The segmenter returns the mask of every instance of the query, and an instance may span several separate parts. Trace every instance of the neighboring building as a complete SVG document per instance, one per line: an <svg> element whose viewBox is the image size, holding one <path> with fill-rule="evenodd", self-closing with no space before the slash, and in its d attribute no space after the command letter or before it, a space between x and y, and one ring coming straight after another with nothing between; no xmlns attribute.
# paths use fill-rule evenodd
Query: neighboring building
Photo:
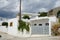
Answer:
<svg viewBox="0 0 60 40"><path fill-rule="evenodd" d="M51 9L48 13L48 16L53 16L60 17L60 12L59 14L60 10L60 7L56 7L58 8Z"/></svg>

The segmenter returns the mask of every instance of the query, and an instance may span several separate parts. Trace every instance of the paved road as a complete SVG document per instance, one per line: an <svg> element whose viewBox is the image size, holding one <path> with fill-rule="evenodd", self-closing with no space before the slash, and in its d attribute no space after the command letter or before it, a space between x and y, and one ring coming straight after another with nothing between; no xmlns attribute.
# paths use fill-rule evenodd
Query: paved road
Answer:
<svg viewBox="0 0 60 40"><path fill-rule="evenodd" d="M25 38L15 37L11 35L5 34L7 33L0 32L0 36L1 34L2 36L0 39L1 40L60 40L60 37L56 36L57 37L51 37L53 36L49 37L31 37Z"/></svg>

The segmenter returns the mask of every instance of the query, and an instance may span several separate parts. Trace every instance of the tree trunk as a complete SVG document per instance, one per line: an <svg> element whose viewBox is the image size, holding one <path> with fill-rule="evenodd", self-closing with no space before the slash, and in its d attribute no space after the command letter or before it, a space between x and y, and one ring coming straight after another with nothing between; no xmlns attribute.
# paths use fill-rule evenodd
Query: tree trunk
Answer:
<svg viewBox="0 0 60 40"><path fill-rule="evenodd" d="M21 20L21 0L20 0L20 4L19 11L19 20Z"/></svg>

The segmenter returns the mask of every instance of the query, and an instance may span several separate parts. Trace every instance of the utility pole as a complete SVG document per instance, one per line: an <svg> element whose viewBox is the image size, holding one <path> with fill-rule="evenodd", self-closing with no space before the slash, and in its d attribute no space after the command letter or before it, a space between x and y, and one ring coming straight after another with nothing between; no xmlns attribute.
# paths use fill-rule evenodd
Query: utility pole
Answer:
<svg viewBox="0 0 60 40"><path fill-rule="evenodd" d="M21 0L20 1L19 12L19 19L21 22Z"/></svg>

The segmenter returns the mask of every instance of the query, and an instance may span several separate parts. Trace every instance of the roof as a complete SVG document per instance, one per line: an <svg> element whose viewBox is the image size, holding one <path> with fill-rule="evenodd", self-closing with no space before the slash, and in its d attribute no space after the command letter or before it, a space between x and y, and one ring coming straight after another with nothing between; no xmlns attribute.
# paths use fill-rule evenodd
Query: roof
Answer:
<svg viewBox="0 0 60 40"><path fill-rule="evenodd" d="M32 21L42 19L49 19L49 17L37 17L29 20Z"/></svg>
<svg viewBox="0 0 60 40"><path fill-rule="evenodd" d="M26 22L30 22L36 20L48 19L50 18L48 17L36 17L29 20L27 19L21 19Z"/></svg>
<svg viewBox="0 0 60 40"><path fill-rule="evenodd" d="M20 15L24 16L23 15L35 16L40 15L37 13L23 13ZM19 16L19 14L16 15Z"/></svg>

